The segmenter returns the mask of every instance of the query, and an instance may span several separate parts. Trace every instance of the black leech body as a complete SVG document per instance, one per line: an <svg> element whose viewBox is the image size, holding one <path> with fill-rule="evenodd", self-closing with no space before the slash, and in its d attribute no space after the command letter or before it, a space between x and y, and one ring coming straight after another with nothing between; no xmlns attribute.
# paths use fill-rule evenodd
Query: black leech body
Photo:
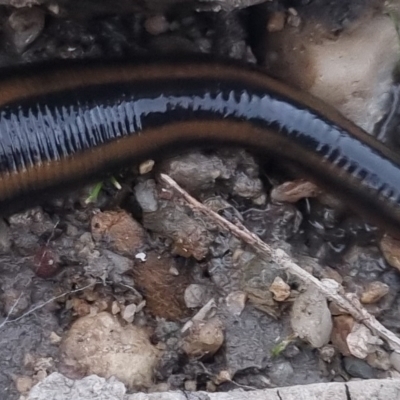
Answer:
<svg viewBox="0 0 400 400"><path fill-rule="evenodd" d="M395 235L400 236L400 158L329 107L315 99L286 87L255 70L223 63L201 61L197 63L183 62L172 63L160 62L146 64L114 63L73 64L35 72L23 69L0 80L0 211L15 211L21 207L34 205L34 199L68 185L99 177L120 167L135 163L149 157L201 145L231 145L244 147L261 154L286 159L319 184L350 202L353 208Z"/></svg>

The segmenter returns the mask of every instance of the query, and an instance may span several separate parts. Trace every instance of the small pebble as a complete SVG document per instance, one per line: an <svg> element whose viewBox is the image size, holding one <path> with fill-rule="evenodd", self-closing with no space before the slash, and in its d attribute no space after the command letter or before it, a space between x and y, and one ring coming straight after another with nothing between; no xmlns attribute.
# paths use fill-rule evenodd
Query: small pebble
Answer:
<svg viewBox="0 0 400 400"><path fill-rule="evenodd" d="M200 284L192 284L187 287L185 291L184 296L185 303L188 308L197 308L201 307L209 301L213 297L213 293L212 289L208 286Z"/></svg>
<svg viewBox="0 0 400 400"><path fill-rule="evenodd" d="M141 253L137 253L135 256L135 258L141 260L139 261L145 262L146 260L146 253L140 252Z"/></svg>
<svg viewBox="0 0 400 400"><path fill-rule="evenodd" d="M326 345L319 349L320 356L322 360L328 363L331 363L334 358L336 354L336 351L334 346L332 345Z"/></svg>
<svg viewBox="0 0 400 400"><path fill-rule="evenodd" d="M114 315L118 314L121 310L119 303L117 301L113 301L111 308L111 313Z"/></svg>
<svg viewBox="0 0 400 400"><path fill-rule="evenodd" d="M191 392L192 392L196 391L197 387L197 384L195 380L186 380L184 384L185 390Z"/></svg>
<svg viewBox="0 0 400 400"><path fill-rule="evenodd" d="M152 35L159 35L168 31L169 29L169 24L165 16L161 15L156 15L152 17L151 17L146 20L144 25L147 32L151 34Z"/></svg>
<svg viewBox="0 0 400 400"><path fill-rule="evenodd" d="M232 380L232 376L230 372L226 370L222 370L216 375L214 379L214 383L217 385L219 385L226 382L230 382Z"/></svg>
<svg viewBox="0 0 400 400"><path fill-rule="evenodd" d="M354 357L344 357L344 367L347 373L353 377L357 378L368 379L372 379L376 377L376 371L364 361Z"/></svg>
<svg viewBox="0 0 400 400"><path fill-rule="evenodd" d="M150 172L153 168L155 164L155 161L153 160L148 160L140 164L139 169L140 174L143 175Z"/></svg>
<svg viewBox="0 0 400 400"><path fill-rule="evenodd" d="M135 315L137 311L137 307L136 304L128 304L124 309L121 316L126 322L131 323L133 322L134 318Z"/></svg>
<svg viewBox="0 0 400 400"><path fill-rule="evenodd" d="M245 306L247 299L247 295L245 292L241 291L237 291L229 293L225 300L228 311L233 315L240 316L240 315L245 307Z"/></svg>
<svg viewBox="0 0 400 400"><path fill-rule="evenodd" d="M289 15L287 21L288 25L290 25L294 27L299 27L301 23L301 19L297 12L294 8L290 8L288 9Z"/></svg>
<svg viewBox="0 0 400 400"><path fill-rule="evenodd" d="M317 348L324 346L329 342L332 330L332 321L331 316L326 299L315 287L309 286L306 291L298 296L294 302L291 315L291 324L294 332L298 334L300 338L310 343L312 347Z"/></svg>
<svg viewBox="0 0 400 400"><path fill-rule="evenodd" d="M383 297L389 293L389 286L386 284L379 281L377 281L369 283L364 292L362 293L361 298L361 302L365 304L370 304L375 303L381 299Z"/></svg>
<svg viewBox="0 0 400 400"><path fill-rule="evenodd" d="M272 12L270 16L269 17L267 24L267 31L270 32L276 32L280 31L284 28L285 22L285 16L284 12Z"/></svg>
<svg viewBox="0 0 400 400"><path fill-rule="evenodd" d="M200 358L209 357L216 353L222 345L224 340L223 325L219 319L215 317L207 321L193 321L193 325L189 329L183 343L183 349L190 358Z"/></svg>
<svg viewBox="0 0 400 400"><path fill-rule="evenodd" d="M285 202L294 203L304 198L315 197L319 195L321 191L316 185L308 181L302 180L296 180L294 181L286 182L274 188L271 192L271 200L275 202Z"/></svg>
<svg viewBox="0 0 400 400"><path fill-rule="evenodd" d="M384 257L388 264L400 271L400 240L394 238L388 235L385 235L380 242L380 248L382 252Z"/></svg>
<svg viewBox="0 0 400 400"><path fill-rule="evenodd" d="M54 277L60 270L58 259L58 255L48 246L41 246L36 252L33 258L33 262L32 269L37 276L41 278L46 279Z"/></svg>
<svg viewBox="0 0 400 400"><path fill-rule="evenodd" d="M206 391L209 392L216 392L217 388L217 387L214 382L210 381L207 381L206 386Z"/></svg>
<svg viewBox="0 0 400 400"><path fill-rule="evenodd" d="M20 376L15 379L15 384L16 388L19 393L27 393L32 387L34 383L32 378L27 376Z"/></svg>
<svg viewBox="0 0 400 400"><path fill-rule="evenodd" d="M374 346L382 344L381 340L377 337L372 334L371 332L365 325L356 323L353 327L351 331L348 335L346 339L347 344L349 348L350 353L354 356L360 359L366 358L373 350Z"/></svg>
<svg viewBox="0 0 400 400"><path fill-rule="evenodd" d="M341 285L343 283L343 279L341 275L337 271L332 268L328 267L324 267L322 271L322 278L328 279L332 279L334 280Z"/></svg>
<svg viewBox="0 0 400 400"><path fill-rule="evenodd" d="M152 179L146 179L148 180L138 182L134 187L134 191L136 199L140 206L143 212L156 212L159 206L158 201L157 195L156 182Z"/></svg>
<svg viewBox="0 0 400 400"><path fill-rule="evenodd" d="M354 319L349 315L340 315L333 318L333 327L331 336L331 340L332 344L336 347L341 354L345 356L350 356L350 351L347 342L347 337L352 330L355 323Z"/></svg>
<svg viewBox="0 0 400 400"><path fill-rule="evenodd" d="M17 51L21 52L35 40L39 36L43 29L45 20L44 13L39 9L34 7L30 8L27 7L16 10L11 14L8 20L8 23L11 29L12 35L11 33L12 39Z"/></svg>
<svg viewBox="0 0 400 400"><path fill-rule="evenodd" d="M284 362L280 362L274 363L268 370L268 376L271 381L273 385L284 386L288 384L293 376L294 372L291 362L287 361L282 361Z"/></svg>
<svg viewBox="0 0 400 400"><path fill-rule="evenodd" d="M49 338L51 343L55 345L55 344L59 344L62 340L62 338L53 331L50 334Z"/></svg>
<svg viewBox="0 0 400 400"><path fill-rule="evenodd" d="M389 355L385 350L378 348L377 351L368 355L366 360L371 367L379 369L386 371L390 369L391 365Z"/></svg>
<svg viewBox="0 0 400 400"><path fill-rule="evenodd" d="M275 301L281 302L286 300L290 295L290 287L283 279L278 276L274 279L274 280L269 289L269 291L273 293L273 297Z"/></svg>
<svg viewBox="0 0 400 400"><path fill-rule="evenodd" d="M118 254L125 255L135 255L139 249L144 246L146 239L146 235L142 226L136 221L125 211L106 211L104 212L100 212L93 216L91 223L91 231L93 239L97 242L101 242L111 250Z"/></svg>

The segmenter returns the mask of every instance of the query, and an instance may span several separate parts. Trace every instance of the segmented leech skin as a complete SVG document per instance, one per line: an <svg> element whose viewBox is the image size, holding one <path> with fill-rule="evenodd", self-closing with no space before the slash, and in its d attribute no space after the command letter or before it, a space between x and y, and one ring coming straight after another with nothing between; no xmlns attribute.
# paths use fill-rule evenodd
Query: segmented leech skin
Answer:
<svg viewBox="0 0 400 400"><path fill-rule="evenodd" d="M305 176L344 200L356 211L394 236L400 236L400 157L385 147L321 101L272 79L256 68L220 61L199 59L194 62L186 60L160 60L141 62L73 62L23 67L0 71L0 214L5 214L35 205L49 195L59 194L61 190L100 178L121 168L132 165L151 157L161 157L200 146L238 146L254 152L258 155L285 161Z"/></svg>

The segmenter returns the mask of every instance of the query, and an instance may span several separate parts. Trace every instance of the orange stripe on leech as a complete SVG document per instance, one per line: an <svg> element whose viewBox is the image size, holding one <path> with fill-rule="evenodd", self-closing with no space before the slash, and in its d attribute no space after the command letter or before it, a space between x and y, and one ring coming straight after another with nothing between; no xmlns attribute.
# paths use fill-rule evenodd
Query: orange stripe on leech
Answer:
<svg viewBox="0 0 400 400"><path fill-rule="evenodd" d="M93 173L101 172L110 165L114 164L115 160L120 160L122 167L127 165L130 158L134 164L164 148L169 147L173 149L175 143L179 143L183 139L199 143L201 139L209 137L228 142L234 136L238 137L238 134L244 130L253 131L253 137L255 128L245 122L218 121L202 122L195 121L191 122L177 123L155 129L151 129L138 136L128 136L63 159L29 167L26 172L14 172L10 174L0 175L0 199L12 198L21 193L26 193L33 189L43 189L54 186L59 183L74 180L78 181ZM250 144L250 139L243 136L243 144Z"/></svg>

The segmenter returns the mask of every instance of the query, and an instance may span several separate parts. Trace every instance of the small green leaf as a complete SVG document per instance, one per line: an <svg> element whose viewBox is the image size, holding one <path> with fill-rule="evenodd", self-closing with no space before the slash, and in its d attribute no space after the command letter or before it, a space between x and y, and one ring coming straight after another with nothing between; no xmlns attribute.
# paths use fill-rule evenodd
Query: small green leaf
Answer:
<svg viewBox="0 0 400 400"><path fill-rule="evenodd" d="M93 188L87 199L85 201L86 204L93 203L95 203L97 200L99 194L103 186L103 182L98 182Z"/></svg>

